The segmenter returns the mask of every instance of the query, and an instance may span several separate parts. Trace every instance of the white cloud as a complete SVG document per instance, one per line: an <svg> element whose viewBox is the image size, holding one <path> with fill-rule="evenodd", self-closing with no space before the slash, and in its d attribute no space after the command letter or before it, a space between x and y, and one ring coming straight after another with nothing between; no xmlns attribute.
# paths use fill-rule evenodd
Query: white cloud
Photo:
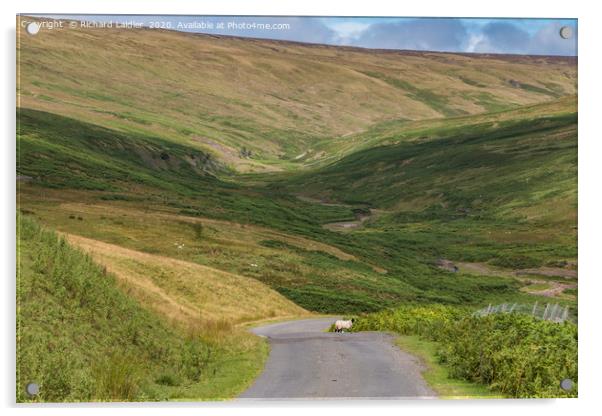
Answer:
<svg viewBox="0 0 602 416"><path fill-rule="evenodd" d="M366 30L372 25L369 23L349 21L347 22L336 22L328 25L336 34L337 38L342 42L350 40L358 39L362 34Z"/></svg>

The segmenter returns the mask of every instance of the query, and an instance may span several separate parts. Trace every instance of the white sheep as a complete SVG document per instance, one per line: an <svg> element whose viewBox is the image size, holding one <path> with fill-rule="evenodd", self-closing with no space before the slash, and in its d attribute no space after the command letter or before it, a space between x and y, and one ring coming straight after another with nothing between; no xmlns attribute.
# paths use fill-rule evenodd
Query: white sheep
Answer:
<svg viewBox="0 0 602 416"><path fill-rule="evenodd" d="M351 320L337 320L335 323L335 332L344 332L345 329L350 330L355 320L353 317Z"/></svg>

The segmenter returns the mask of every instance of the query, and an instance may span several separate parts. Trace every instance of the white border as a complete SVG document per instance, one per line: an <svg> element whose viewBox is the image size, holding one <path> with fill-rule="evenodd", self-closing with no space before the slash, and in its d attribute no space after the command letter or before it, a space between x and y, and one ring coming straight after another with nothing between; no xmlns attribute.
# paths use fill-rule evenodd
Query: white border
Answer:
<svg viewBox="0 0 602 416"><path fill-rule="evenodd" d="M75 0L36 1L22 0L15 2L2 2L2 98L0 102L3 125L1 169L3 198L0 228L2 232L1 262L3 269L2 367L1 392L3 405L9 408L9 413L81 414L82 410L91 415L106 414L107 409L97 406L85 406L85 410L74 406L14 407L14 294L15 240L14 236L15 178L15 39L15 13L80 13L274 15L444 16L467 17L556 17L579 19L579 245L580 372L578 400L547 400L463 401L351 402L331 401L294 404L278 402L245 404L226 403L185 405L173 409L164 405L126 405L109 409L113 413L163 415L167 412L182 414L233 414L240 412L262 415L305 415L312 413L362 415L374 411L384 414L408 413L458 415L506 414L510 412L544 412L548 415L586 412L597 406L599 378L602 373L600 362L599 308L597 304L602 294L600 263L600 188L602 157L600 127L602 120L599 109L602 93L598 74L602 72L600 65L601 15L596 13L594 2L557 1L529 2L522 0L506 0L502 2L492 2L468 0L395 2L382 0L359 1L353 0L300 0L287 2L275 0L193 2L182 0L143 1L105 0L92 3Z"/></svg>

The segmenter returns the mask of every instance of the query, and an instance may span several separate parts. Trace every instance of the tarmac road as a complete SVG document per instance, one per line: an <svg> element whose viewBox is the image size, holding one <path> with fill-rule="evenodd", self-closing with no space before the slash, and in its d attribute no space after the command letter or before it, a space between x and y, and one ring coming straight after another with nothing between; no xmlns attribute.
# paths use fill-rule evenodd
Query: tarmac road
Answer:
<svg viewBox="0 0 602 416"><path fill-rule="evenodd" d="M324 332L337 318L320 318L284 322L258 327L251 330L256 334L267 337L272 348L264 371L250 388L241 394L240 399L287 399L324 398L434 398L435 394L427 385L421 375L421 366L417 358L400 350L393 345L393 335L377 332L339 333Z"/></svg>

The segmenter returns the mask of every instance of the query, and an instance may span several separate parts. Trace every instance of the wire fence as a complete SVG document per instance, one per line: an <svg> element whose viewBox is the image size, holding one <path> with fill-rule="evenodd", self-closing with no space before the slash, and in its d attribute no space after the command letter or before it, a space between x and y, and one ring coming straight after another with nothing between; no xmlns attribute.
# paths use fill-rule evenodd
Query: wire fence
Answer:
<svg viewBox="0 0 602 416"><path fill-rule="evenodd" d="M549 304L551 303L541 304L536 302L533 304L529 304L505 303L493 306L491 304L484 308L474 312L473 315L478 316L485 316L496 313L514 313L530 315L543 320L560 323L567 321L575 321L574 317L571 314L568 306L564 306L557 304Z"/></svg>

